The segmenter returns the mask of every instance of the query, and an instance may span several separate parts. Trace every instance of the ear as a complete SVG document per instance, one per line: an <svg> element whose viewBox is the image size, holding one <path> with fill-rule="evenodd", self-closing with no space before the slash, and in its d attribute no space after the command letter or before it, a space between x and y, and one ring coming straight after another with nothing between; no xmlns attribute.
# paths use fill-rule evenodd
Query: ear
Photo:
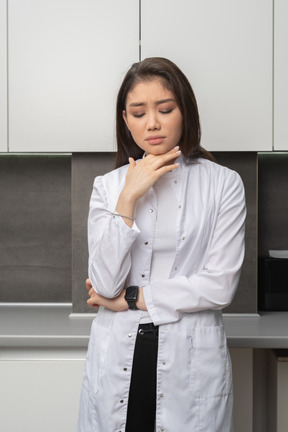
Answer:
<svg viewBox="0 0 288 432"><path fill-rule="evenodd" d="M123 121L124 120L126 125L129 131L127 116L126 117L126 112L124 109L122 112Z"/></svg>

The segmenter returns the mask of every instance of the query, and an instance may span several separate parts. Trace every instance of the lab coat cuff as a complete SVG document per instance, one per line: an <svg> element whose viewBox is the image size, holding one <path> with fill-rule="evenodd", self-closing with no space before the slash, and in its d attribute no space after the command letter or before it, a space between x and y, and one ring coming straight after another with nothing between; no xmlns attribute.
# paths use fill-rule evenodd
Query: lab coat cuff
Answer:
<svg viewBox="0 0 288 432"><path fill-rule="evenodd" d="M111 216L120 229L125 234L129 235L130 232L131 234L131 230L137 232L135 233L140 233L140 231L134 219L133 224L131 228L127 225L126 224L123 219L118 213L116 210L112 213L111 212Z"/></svg>
<svg viewBox="0 0 288 432"><path fill-rule="evenodd" d="M154 325L159 325L160 323L160 318L157 313L157 311L153 304L150 285L146 285L148 286L143 287L143 294L146 306L147 309Z"/></svg>

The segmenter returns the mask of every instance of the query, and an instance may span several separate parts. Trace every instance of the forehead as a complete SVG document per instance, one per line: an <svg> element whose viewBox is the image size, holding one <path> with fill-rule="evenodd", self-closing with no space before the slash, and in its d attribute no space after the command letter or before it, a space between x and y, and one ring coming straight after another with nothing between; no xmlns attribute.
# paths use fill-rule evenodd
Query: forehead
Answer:
<svg viewBox="0 0 288 432"><path fill-rule="evenodd" d="M128 92L127 97L127 104L135 102L140 102L157 101L162 99L166 99L170 98L175 99L173 93L163 85L163 83L160 79L156 78L150 81L142 81L138 83Z"/></svg>

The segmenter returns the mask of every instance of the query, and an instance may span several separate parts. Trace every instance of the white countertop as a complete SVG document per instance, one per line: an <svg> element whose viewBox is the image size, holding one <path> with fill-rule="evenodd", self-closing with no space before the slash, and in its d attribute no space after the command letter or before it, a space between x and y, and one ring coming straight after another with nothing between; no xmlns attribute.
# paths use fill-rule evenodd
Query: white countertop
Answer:
<svg viewBox="0 0 288 432"><path fill-rule="evenodd" d="M46 348L50 347L59 348L87 348L91 323L96 314L72 314L72 304L30 305L1 303L0 308L0 349L11 347L29 347L34 348L39 347ZM288 348L288 312L262 312L258 315L234 314L224 315L224 321L229 347L234 348Z"/></svg>

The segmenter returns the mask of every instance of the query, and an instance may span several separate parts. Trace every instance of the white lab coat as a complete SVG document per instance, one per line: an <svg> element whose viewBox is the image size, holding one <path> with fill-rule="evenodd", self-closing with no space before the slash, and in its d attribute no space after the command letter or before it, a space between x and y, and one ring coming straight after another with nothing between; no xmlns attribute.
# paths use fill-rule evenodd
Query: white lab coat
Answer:
<svg viewBox="0 0 288 432"><path fill-rule="evenodd" d="M177 241L175 257L169 279L150 283L149 278L157 210L157 198L153 187L137 202L134 227L129 228L120 217L113 216L120 191L124 185L127 165L95 179L90 205L88 228L89 258L89 276L93 286L98 293L106 297L115 297L128 285L142 286L147 307L154 324L159 326L159 340L157 374L156 432L232 432L232 388L231 364L223 326L221 309L231 303L237 287L244 255L244 241L245 199L242 181L236 172L204 159L199 159L187 165L180 156L180 167L173 171L171 178L178 204L178 214L176 223ZM134 347L141 311L113 312L101 307L92 325L81 396L78 426L78 432L125 432L125 424Z"/></svg>

